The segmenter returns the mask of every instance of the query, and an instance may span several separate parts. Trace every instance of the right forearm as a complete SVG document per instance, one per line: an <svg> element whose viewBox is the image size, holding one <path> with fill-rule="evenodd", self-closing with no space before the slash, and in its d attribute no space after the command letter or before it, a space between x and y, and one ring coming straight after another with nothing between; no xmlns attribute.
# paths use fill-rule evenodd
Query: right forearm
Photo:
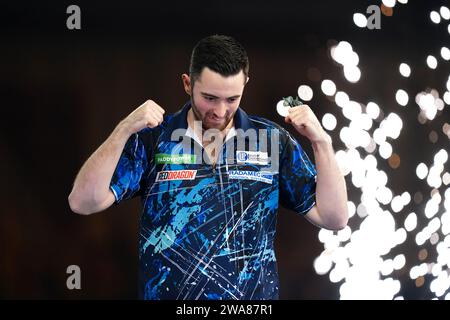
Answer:
<svg viewBox="0 0 450 320"><path fill-rule="evenodd" d="M147 100L124 119L119 124L104 143L93 153L85 163L76 177L72 191L68 198L70 207L74 212L82 214L89 214L103 210L110 206L115 200L114 196L109 189L112 177L128 138L133 134L147 127L153 128L161 124L163 120L164 109L151 100Z"/></svg>
<svg viewBox="0 0 450 320"><path fill-rule="evenodd" d="M90 211L98 206L108 197L110 182L122 152L130 134L121 122L114 130L108 138L104 142L88 159L82 167L75 180L73 188L69 197L69 201L74 210L81 212Z"/></svg>

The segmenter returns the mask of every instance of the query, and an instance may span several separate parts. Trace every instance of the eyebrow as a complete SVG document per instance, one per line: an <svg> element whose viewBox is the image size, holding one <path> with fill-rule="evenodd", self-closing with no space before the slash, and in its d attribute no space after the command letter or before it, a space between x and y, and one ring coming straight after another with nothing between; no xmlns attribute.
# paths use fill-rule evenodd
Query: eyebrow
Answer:
<svg viewBox="0 0 450 320"><path fill-rule="evenodd" d="M221 98L219 97L208 93L202 92L201 92L202 95L207 97L216 98ZM241 96L239 95L236 95L232 96L227 98L227 99L238 98Z"/></svg>

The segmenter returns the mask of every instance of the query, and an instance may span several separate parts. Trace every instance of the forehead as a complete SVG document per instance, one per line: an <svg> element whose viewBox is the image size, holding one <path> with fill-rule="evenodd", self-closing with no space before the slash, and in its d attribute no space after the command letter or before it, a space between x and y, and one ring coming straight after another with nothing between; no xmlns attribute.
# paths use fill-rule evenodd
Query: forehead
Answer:
<svg viewBox="0 0 450 320"><path fill-rule="evenodd" d="M195 83L195 87L202 92L218 96L227 96L241 95L244 87L245 81L245 76L242 69L238 74L226 77L223 76L218 73L213 71L209 68L205 67L202 71L199 77Z"/></svg>

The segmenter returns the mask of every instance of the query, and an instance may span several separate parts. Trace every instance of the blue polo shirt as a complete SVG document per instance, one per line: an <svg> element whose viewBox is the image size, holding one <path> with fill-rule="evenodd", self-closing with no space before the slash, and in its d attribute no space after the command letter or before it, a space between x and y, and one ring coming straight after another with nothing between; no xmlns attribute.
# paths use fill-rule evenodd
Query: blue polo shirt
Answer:
<svg viewBox="0 0 450 320"><path fill-rule="evenodd" d="M255 300L278 299L278 277L274 245L278 204L304 215L315 205L316 169L299 144L286 130L274 123L262 118L248 115L239 107L234 118L235 132L256 132L260 134L256 140L238 133L225 141L215 165L203 160L203 147L184 132L188 129L187 113L192 105L188 103L175 114L165 116L162 124L154 128L146 128L131 136L125 146L111 181L110 187L118 203L140 195L143 209L140 220L139 255L140 299L178 299L195 300L200 299Z"/></svg>

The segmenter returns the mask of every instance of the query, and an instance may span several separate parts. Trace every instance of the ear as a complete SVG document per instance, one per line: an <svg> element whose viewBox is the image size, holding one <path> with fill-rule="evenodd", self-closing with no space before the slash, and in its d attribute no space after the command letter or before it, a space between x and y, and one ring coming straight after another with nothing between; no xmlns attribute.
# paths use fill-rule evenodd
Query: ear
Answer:
<svg viewBox="0 0 450 320"><path fill-rule="evenodd" d="M245 85L248 83L250 78L247 76L245 83Z"/></svg>
<svg viewBox="0 0 450 320"><path fill-rule="evenodd" d="M185 74L182 74L182 80L185 91L188 95L191 95L192 91L191 86L191 81L189 75Z"/></svg>

